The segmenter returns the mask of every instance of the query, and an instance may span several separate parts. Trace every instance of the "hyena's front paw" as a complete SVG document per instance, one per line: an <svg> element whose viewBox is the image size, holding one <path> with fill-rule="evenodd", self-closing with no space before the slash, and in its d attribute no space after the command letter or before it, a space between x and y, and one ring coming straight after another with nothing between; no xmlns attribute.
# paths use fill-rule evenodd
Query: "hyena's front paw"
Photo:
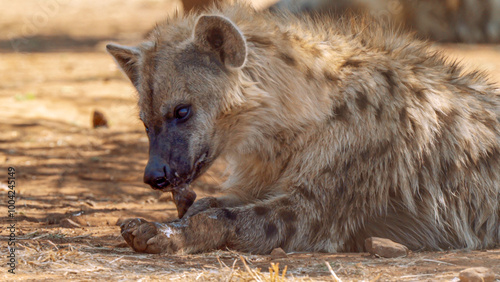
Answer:
<svg viewBox="0 0 500 282"><path fill-rule="evenodd" d="M127 220L121 225L121 233L128 245L132 247L135 251L140 252L157 254L160 253L174 253L180 249L180 242L178 234L181 232L174 227L164 224L153 222L148 222L143 219L136 218Z"/></svg>

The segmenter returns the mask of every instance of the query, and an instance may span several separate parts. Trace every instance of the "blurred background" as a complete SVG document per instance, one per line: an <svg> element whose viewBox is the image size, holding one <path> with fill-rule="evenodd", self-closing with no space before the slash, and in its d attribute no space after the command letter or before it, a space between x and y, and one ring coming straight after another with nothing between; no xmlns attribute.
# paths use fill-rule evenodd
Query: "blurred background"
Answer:
<svg viewBox="0 0 500 282"><path fill-rule="evenodd" d="M280 9L290 9L298 14L307 11L334 11L338 15L342 15L345 10L350 10L366 12L375 17L393 21L397 24L415 31L422 38L443 42L460 42L475 43L488 42L492 43L500 41L500 0L494 0L308 0L282 0L274 6Z"/></svg>
<svg viewBox="0 0 500 282"><path fill-rule="evenodd" d="M265 0L247 0L259 9L265 9L270 5L272 10L289 10L297 14L315 12L327 12L336 16L342 16L347 10L370 14L374 17L392 21L409 29L416 31L421 38L430 39L443 42L464 42L473 43L488 42L492 43L500 41L500 0L283 0L279 1ZM205 4L214 1L182 0L185 10L195 9Z"/></svg>
<svg viewBox="0 0 500 282"><path fill-rule="evenodd" d="M158 21L177 11L181 13L195 9L201 9L212 2L231 1L231 0L112 0L103 1L63 0L22 0L18 1L0 0L2 7L2 16L0 20L0 51L5 52L58 51L69 49L90 50L104 40L136 41ZM500 0L280 0L242 0L249 2L259 10L288 10L298 14L314 12L327 12L331 15L342 16L347 10L368 13L378 18L392 21L417 32L420 37L440 42L495 43L500 42Z"/></svg>

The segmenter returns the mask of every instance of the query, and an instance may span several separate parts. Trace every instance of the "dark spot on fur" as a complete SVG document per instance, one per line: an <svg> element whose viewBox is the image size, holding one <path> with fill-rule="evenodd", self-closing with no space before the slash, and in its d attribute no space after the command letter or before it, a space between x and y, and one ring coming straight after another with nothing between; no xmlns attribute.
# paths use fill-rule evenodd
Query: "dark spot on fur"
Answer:
<svg viewBox="0 0 500 282"><path fill-rule="evenodd" d="M486 118L484 122L485 126L492 130L492 131L496 131L497 122L496 122L494 118Z"/></svg>
<svg viewBox="0 0 500 282"><path fill-rule="evenodd" d="M365 162L369 160L370 156L369 150L365 149L366 150L361 151L360 155L362 160Z"/></svg>
<svg viewBox="0 0 500 282"><path fill-rule="evenodd" d="M321 50L313 46L309 49L309 53L314 57L316 58L321 57L322 53Z"/></svg>
<svg viewBox="0 0 500 282"><path fill-rule="evenodd" d="M453 177L458 170L458 166L456 164L454 160L444 160L442 166L442 177L443 175L444 179L448 179L449 177Z"/></svg>
<svg viewBox="0 0 500 282"><path fill-rule="evenodd" d="M466 163L466 167L467 165L470 169L476 162L476 155L473 156L470 151L470 148L466 148L463 152L464 152L467 160Z"/></svg>
<svg viewBox="0 0 500 282"><path fill-rule="evenodd" d="M337 187L336 191L339 195L343 195L348 191L347 188L345 181L340 181Z"/></svg>
<svg viewBox="0 0 500 282"><path fill-rule="evenodd" d="M325 167L322 171L323 174L330 174L335 175L335 169L330 165L329 165Z"/></svg>
<svg viewBox="0 0 500 282"><path fill-rule="evenodd" d="M308 66L305 73L306 77L306 79L309 81L314 80L314 73Z"/></svg>
<svg viewBox="0 0 500 282"><path fill-rule="evenodd" d="M425 176L428 174L427 169L428 168L422 167L418 170L418 176L417 174L418 180L418 194L421 195L422 195L423 191L425 191L425 189L428 177Z"/></svg>
<svg viewBox="0 0 500 282"><path fill-rule="evenodd" d="M315 199L315 195L314 194L311 190L306 187L302 186L298 187L297 188L298 192L300 193L301 197L306 199L310 201L314 200Z"/></svg>
<svg viewBox="0 0 500 282"><path fill-rule="evenodd" d="M491 166L493 163L500 164L500 148L496 147L492 147L487 153L484 159L486 160L486 163L489 163Z"/></svg>
<svg viewBox="0 0 500 282"><path fill-rule="evenodd" d="M425 89L417 89L413 91L418 100L423 103L427 103L429 102L426 94L425 93Z"/></svg>
<svg viewBox="0 0 500 282"><path fill-rule="evenodd" d="M253 209L256 215L259 216L264 216L271 210L268 207L264 206L254 206Z"/></svg>
<svg viewBox="0 0 500 282"><path fill-rule="evenodd" d="M235 229L235 234L238 236L242 234L241 228L238 226L236 226Z"/></svg>
<svg viewBox="0 0 500 282"><path fill-rule="evenodd" d="M310 233L309 238L311 242L315 242L321 231L324 223L320 222L322 221L314 220L316 221L313 221L310 227Z"/></svg>
<svg viewBox="0 0 500 282"><path fill-rule="evenodd" d="M384 140L378 145L374 151L374 156L378 158L380 158L384 156L389 152L392 147L392 141L390 140Z"/></svg>
<svg viewBox="0 0 500 282"><path fill-rule="evenodd" d="M357 92L356 103L358 107L361 111L364 111L367 107L369 105L369 101L368 100L367 95L361 92Z"/></svg>
<svg viewBox="0 0 500 282"><path fill-rule="evenodd" d="M297 62L295 58L294 59L291 55L284 53L279 53L279 58L284 61L287 65L292 66L296 66Z"/></svg>
<svg viewBox="0 0 500 282"><path fill-rule="evenodd" d="M316 220L316 221L313 222L311 226L311 233L314 234L318 234L322 227L322 223L321 222Z"/></svg>
<svg viewBox="0 0 500 282"><path fill-rule="evenodd" d="M338 83L340 80L340 79L329 71L325 70L324 72L324 76L327 81L334 83Z"/></svg>
<svg viewBox="0 0 500 282"><path fill-rule="evenodd" d="M427 154L423 154L422 157L422 167L425 168L429 169L432 168L432 162L430 156Z"/></svg>
<svg viewBox="0 0 500 282"><path fill-rule="evenodd" d="M288 241L296 234L296 230L297 231L295 226L291 224L289 225L287 225L285 230L286 234L285 232L286 240Z"/></svg>
<svg viewBox="0 0 500 282"><path fill-rule="evenodd" d="M343 174L348 174L351 169L353 166L353 160L347 160L342 169L342 171L345 173Z"/></svg>
<svg viewBox="0 0 500 282"><path fill-rule="evenodd" d="M495 179L497 176L497 171L490 168L495 167L500 167L500 148L497 146L493 146L488 149L486 153L480 153L477 157L475 164L474 163L475 170L483 172L482 175L490 179Z"/></svg>
<svg viewBox="0 0 500 282"><path fill-rule="evenodd" d="M226 208L221 209L222 212L224 217L230 220L236 220L237 218L237 214L233 212Z"/></svg>
<svg viewBox="0 0 500 282"><path fill-rule="evenodd" d="M493 118L488 115L486 112L481 115L478 115L478 121L483 124L489 129L493 131L496 131L496 127L497 121Z"/></svg>
<svg viewBox="0 0 500 282"><path fill-rule="evenodd" d="M362 62L362 61L356 59L350 58L349 58L340 66L343 67L352 67L356 68L361 66Z"/></svg>
<svg viewBox="0 0 500 282"><path fill-rule="evenodd" d="M271 223L266 223L264 227L265 234L267 239L271 239L275 237L277 235L278 231L277 226L275 224Z"/></svg>
<svg viewBox="0 0 500 282"><path fill-rule="evenodd" d="M350 112L348 107L346 103L344 101L343 103L339 105L333 109L333 119L339 121L347 121L349 120Z"/></svg>
<svg viewBox="0 0 500 282"><path fill-rule="evenodd" d="M390 140L384 140L379 143L367 148L360 153L361 158L363 161L367 161L372 160L372 159L377 160L387 155L387 153L391 150L392 146L392 141Z"/></svg>
<svg viewBox="0 0 500 282"><path fill-rule="evenodd" d="M282 39L286 41L286 40L290 40L290 36L291 36L289 31L286 31L282 33Z"/></svg>
<svg viewBox="0 0 500 282"><path fill-rule="evenodd" d="M390 70L386 71L383 71L382 74L386 80L389 92L392 96L394 96L396 91L395 92L396 83L394 79L394 72Z"/></svg>
<svg viewBox="0 0 500 282"><path fill-rule="evenodd" d="M367 180L370 177L365 174L367 173L358 173L358 175L356 177L356 183L357 187L359 187L363 186L363 184L367 182Z"/></svg>
<svg viewBox="0 0 500 282"><path fill-rule="evenodd" d="M409 118L411 119L409 119L410 123L410 128L412 132L416 132L417 130L417 124L414 119Z"/></svg>
<svg viewBox="0 0 500 282"><path fill-rule="evenodd" d="M444 113L440 111L436 111L436 116L437 114L438 119L442 125L450 126L450 125L454 124L456 119L459 114L457 110L455 109L451 109L449 112L445 113Z"/></svg>
<svg viewBox="0 0 500 282"><path fill-rule="evenodd" d="M285 227L284 235L284 239L282 243L280 245L282 248L286 250L290 243L297 231L296 227L292 224L290 224Z"/></svg>
<svg viewBox="0 0 500 282"><path fill-rule="evenodd" d="M408 114L407 109L408 108L404 107L400 110L399 115L399 120L403 128L407 128L408 126Z"/></svg>
<svg viewBox="0 0 500 282"><path fill-rule="evenodd" d="M287 170L291 162L290 161L292 157L292 155L289 155L284 162L285 164L281 169L279 175L283 175ZM281 155L281 151L277 151L276 154L276 159L280 159Z"/></svg>
<svg viewBox="0 0 500 282"><path fill-rule="evenodd" d="M278 203L278 205L283 206L291 206L292 204L291 200L289 198L285 197L281 199L280 199Z"/></svg>
<svg viewBox="0 0 500 282"><path fill-rule="evenodd" d="M296 221L296 215L293 211L287 210L282 210L278 212L278 217L284 222L288 224L289 223Z"/></svg>
<svg viewBox="0 0 500 282"><path fill-rule="evenodd" d="M376 109L375 116L376 119L379 123L382 120L383 106L384 108L383 104L379 104L381 105Z"/></svg>
<svg viewBox="0 0 500 282"><path fill-rule="evenodd" d="M262 47L268 47L273 45L273 43L269 38L262 36L254 35L252 35L246 38L248 42L253 42L254 44L259 45Z"/></svg>

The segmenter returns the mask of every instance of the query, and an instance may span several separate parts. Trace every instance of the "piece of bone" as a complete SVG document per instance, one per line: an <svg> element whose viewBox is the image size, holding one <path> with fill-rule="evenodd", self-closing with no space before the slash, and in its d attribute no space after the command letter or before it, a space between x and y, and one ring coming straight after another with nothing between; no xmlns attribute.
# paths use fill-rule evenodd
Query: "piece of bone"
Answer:
<svg viewBox="0 0 500 282"><path fill-rule="evenodd" d="M179 218L182 218L189 208L194 202L196 198L196 193L189 188L189 185L185 184L181 185L172 189L172 194L174 202L177 208Z"/></svg>

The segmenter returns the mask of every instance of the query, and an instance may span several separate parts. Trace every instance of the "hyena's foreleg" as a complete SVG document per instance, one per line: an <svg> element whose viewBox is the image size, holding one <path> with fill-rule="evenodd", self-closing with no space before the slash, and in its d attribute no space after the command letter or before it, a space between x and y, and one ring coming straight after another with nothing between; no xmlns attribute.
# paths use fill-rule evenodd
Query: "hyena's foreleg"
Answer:
<svg viewBox="0 0 500 282"><path fill-rule="evenodd" d="M319 205L314 205L305 200L299 194L295 195L293 193L286 196L277 197L267 201L235 208L213 208L184 219L164 224L147 222L137 219L126 222L122 226L122 234L129 245L137 251L151 253L174 253L179 251L189 253L202 252L227 247L235 250L263 254L269 253L273 248L280 247L285 250L302 251L317 251L336 252L343 243L342 236L338 235L337 217L333 216L316 200Z"/></svg>
<svg viewBox="0 0 500 282"><path fill-rule="evenodd" d="M210 209L217 208L227 208L241 206L246 203L241 199L236 196L232 195L227 195L220 197L206 197L198 200L190 207L186 213L183 218L187 218Z"/></svg>

